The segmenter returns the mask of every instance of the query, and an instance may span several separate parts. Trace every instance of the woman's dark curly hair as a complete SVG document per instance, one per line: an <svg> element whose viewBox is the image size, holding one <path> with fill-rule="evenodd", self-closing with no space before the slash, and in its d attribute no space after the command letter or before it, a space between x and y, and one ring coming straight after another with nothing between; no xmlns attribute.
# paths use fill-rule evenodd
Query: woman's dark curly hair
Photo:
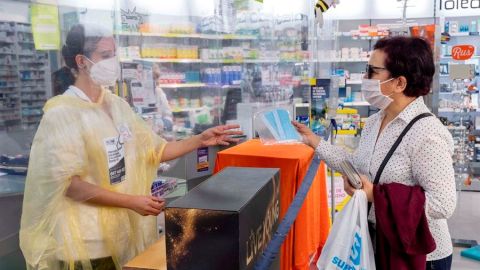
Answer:
<svg viewBox="0 0 480 270"><path fill-rule="evenodd" d="M421 38L397 36L398 37L390 37L379 40L374 46L374 49L382 51L386 54L385 66L393 78L404 76L408 82L403 94L409 97L417 97L426 95L429 93L435 71L432 48L427 40Z"/></svg>

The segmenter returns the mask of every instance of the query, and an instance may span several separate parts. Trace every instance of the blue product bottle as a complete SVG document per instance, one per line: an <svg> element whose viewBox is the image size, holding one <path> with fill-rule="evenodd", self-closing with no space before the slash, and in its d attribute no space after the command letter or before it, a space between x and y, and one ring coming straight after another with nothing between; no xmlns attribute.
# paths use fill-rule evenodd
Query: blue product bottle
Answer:
<svg viewBox="0 0 480 270"><path fill-rule="evenodd" d="M232 78L231 67L227 67L225 68L226 78L226 83L224 84L229 85L230 85L232 80Z"/></svg>
<svg viewBox="0 0 480 270"><path fill-rule="evenodd" d="M236 69L235 73L234 74L234 80L237 81L241 80L241 66L237 66Z"/></svg>
<svg viewBox="0 0 480 270"><path fill-rule="evenodd" d="M449 33L449 23L448 20L445 24L445 33Z"/></svg>
<svg viewBox="0 0 480 270"><path fill-rule="evenodd" d="M223 85L227 84L227 80L226 67L223 67L221 77L221 81L222 85Z"/></svg>
<svg viewBox="0 0 480 270"><path fill-rule="evenodd" d="M221 70L222 69L218 68L216 74L216 84L220 85L221 83Z"/></svg>
<svg viewBox="0 0 480 270"><path fill-rule="evenodd" d="M213 72L213 70L211 69L207 69L207 84L211 85L212 84L214 83Z"/></svg>
<svg viewBox="0 0 480 270"><path fill-rule="evenodd" d="M477 23L475 20L471 22L471 25L470 32L474 32L473 33L477 32Z"/></svg>

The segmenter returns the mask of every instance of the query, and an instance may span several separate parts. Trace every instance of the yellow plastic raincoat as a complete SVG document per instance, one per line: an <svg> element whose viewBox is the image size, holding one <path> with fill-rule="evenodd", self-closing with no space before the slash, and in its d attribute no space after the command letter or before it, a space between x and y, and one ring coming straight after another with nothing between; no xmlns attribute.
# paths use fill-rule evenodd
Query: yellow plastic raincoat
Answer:
<svg viewBox="0 0 480 270"><path fill-rule="evenodd" d="M95 191L84 190L73 199L64 195L74 176L80 176L82 180L112 191L135 195L150 195L150 188L160 161L166 142L160 137L153 133L143 120L136 115L125 101L104 89L98 103L90 103L76 97L63 95L50 99L44 107L44 114L32 145L25 191L20 233L20 245L29 269L74 269L75 262L84 269L91 269L90 259L112 257L117 269L157 239L156 217L144 217L128 209L91 205L84 201L95 196Z"/></svg>

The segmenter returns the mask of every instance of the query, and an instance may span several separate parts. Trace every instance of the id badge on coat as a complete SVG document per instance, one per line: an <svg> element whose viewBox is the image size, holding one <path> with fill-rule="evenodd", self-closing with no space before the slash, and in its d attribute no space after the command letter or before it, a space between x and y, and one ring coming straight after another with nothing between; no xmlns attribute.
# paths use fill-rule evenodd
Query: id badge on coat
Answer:
<svg viewBox="0 0 480 270"><path fill-rule="evenodd" d="M120 139L122 143L124 143L132 139L132 134L127 124L125 123L123 123L119 125L118 124L117 129L120 135Z"/></svg>
<svg viewBox="0 0 480 270"><path fill-rule="evenodd" d="M104 144L105 146L108 163L109 172L110 184L116 184L120 183L125 180L126 171L125 164L125 153L123 143L121 140L121 136L120 135L116 137L111 137L104 139Z"/></svg>

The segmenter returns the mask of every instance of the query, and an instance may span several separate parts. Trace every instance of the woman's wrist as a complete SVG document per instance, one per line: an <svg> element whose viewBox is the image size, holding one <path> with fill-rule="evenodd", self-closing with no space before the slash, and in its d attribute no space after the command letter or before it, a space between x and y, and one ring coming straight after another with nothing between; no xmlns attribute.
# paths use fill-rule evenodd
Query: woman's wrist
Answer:
<svg viewBox="0 0 480 270"><path fill-rule="evenodd" d="M315 150L319 145L321 141L320 137L316 135L312 135L311 138L308 139L309 143L310 148L311 147Z"/></svg>
<svg viewBox="0 0 480 270"><path fill-rule="evenodd" d="M197 134L199 135L195 135L191 137L190 136L190 141L187 143L192 143L190 144L194 146L194 149L196 149L200 148L204 146L202 140L202 134Z"/></svg>

